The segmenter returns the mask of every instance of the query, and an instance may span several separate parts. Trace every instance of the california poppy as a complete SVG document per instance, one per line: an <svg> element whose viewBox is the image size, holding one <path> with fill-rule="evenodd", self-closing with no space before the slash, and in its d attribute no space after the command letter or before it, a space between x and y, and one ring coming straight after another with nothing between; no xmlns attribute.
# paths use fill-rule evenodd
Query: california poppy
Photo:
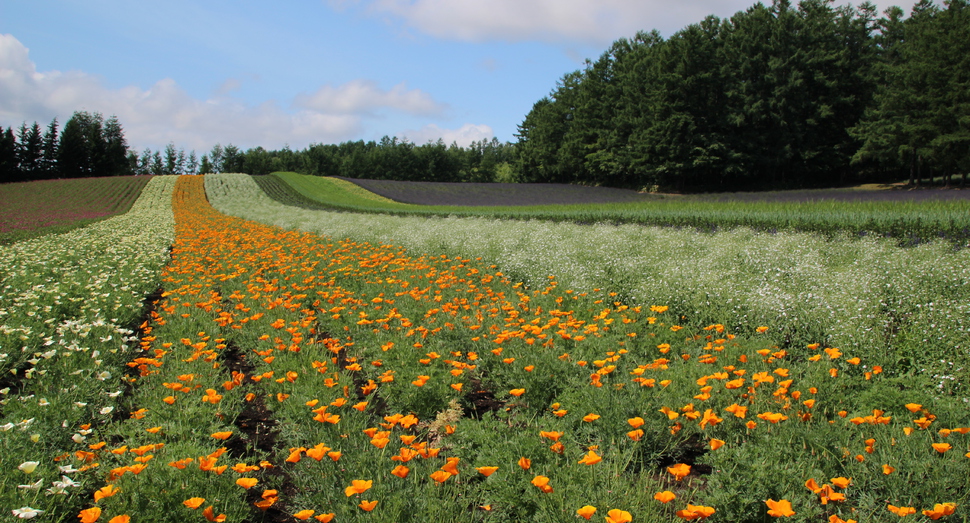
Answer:
<svg viewBox="0 0 970 523"><path fill-rule="evenodd" d="M685 477L690 474L691 469L690 465L682 463L667 467L668 472L674 476L676 481L680 481Z"/></svg>
<svg viewBox="0 0 970 523"><path fill-rule="evenodd" d="M587 505L576 510L577 514L587 520L590 520L597 510L595 506Z"/></svg>
<svg viewBox="0 0 970 523"><path fill-rule="evenodd" d="M773 517L790 517L795 514L789 501L783 499L778 501L771 499L765 500L765 502L769 509L767 513Z"/></svg>

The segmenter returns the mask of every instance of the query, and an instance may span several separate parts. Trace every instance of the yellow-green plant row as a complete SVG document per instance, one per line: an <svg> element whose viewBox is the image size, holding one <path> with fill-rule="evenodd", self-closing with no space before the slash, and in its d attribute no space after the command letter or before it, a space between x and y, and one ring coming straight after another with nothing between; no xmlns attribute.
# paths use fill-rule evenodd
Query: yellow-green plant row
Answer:
<svg viewBox="0 0 970 523"><path fill-rule="evenodd" d="M171 203L175 177L155 177L149 182L129 212L65 234L49 235L0 248L0 448L0 520L19 519L37 510L41 521L77 521L75 509L81 502L80 495L88 495L92 483L78 474L85 464L74 466L68 461L57 461L66 451L75 451L91 431L116 417L115 406L124 390L122 378L142 315L142 300L159 286L159 272L166 262L175 231Z"/></svg>

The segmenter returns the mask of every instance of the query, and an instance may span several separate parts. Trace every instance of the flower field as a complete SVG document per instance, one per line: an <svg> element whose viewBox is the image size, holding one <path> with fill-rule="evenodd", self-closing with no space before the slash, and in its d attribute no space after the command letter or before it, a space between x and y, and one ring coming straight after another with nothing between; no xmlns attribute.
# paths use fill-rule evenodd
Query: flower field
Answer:
<svg viewBox="0 0 970 523"><path fill-rule="evenodd" d="M89 496L90 479L81 478L69 461L55 461L63 452L75 450L96 427L117 418L116 408L124 392L123 371L139 341L137 337L143 299L158 288L160 270L167 261L174 230L171 200L175 177L153 177L129 212L64 234L45 236L0 248L0 422L0 503L4 505L3 518L11 520L11 511L26 507L43 510L43 520L68 519L64 510L73 510Z"/></svg>
<svg viewBox="0 0 970 523"><path fill-rule="evenodd" d="M77 179L49 180L4 184L0 186L0 200L4 201L0 215L0 244L17 241L51 232L63 232L75 227L128 211L151 177L127 176Z"/></svg>
<svg viewBox="0 0 970 523"><path fill-rule="evenodd" d="M94 245L95 237L37 239L0 252L32 269L4 274L0 318L5 369L17 370L5 379L0 480L5 520L72 521L644 521L829 521L966 520L970 489L970 421L965 390L967 279L963 252L935 244L904 250L869 239L843 243L755 234L636 237L634 227L586 227L473 219L386 218L288 208L269 199L245 176L154 178L130 213L99 223L114 232L107 246L138 242L145 258ZM47 289L69 279L53 270L81 262L56 249L86 243L113 266L63 298ZM747 273L734 266L731 287L688 266L729 267L729 260L744 260ZM657 262L646 262L645 245L662 252ZM810 306L798 303L810 287L816 294ZM857 281L867 270L884 279ZM887 328L887 309L901 317ZM160 286L143 311L140 300ZM486 240L504 238L508 252ZM707 258L678 258L700 250Z"/></svg>

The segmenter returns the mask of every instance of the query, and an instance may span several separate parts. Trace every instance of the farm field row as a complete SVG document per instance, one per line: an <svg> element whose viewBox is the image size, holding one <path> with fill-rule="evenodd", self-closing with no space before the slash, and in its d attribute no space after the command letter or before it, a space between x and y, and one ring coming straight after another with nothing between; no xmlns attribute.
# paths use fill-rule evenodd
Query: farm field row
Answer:
<svg viewBox="0 0 970 523"><path fill-rule="evenodd" d="M94 493L75 513L60 513L63 521L154 521L561 521L579 518L613 521L757 521L787 513L796 521L896 521L900 512L959 518L965 513L970 472L970 419L962 402L893 364L881 364L882 353L869 347L840 349L823 342L778 346L781 322L701 325L662 303L628 304L605 289L575 290L553 275L523 286L488 261L465 256L425 254L386 242L369 243L271 227L218 213L207 204L202 178L182 177L175 189L176 236L171 261L161 275L164 287L140 333L140 352L128 355L128 392L119 396L115 420L75 427L75 446L56 456L26 462L16 471L26 478L57 465L78 469L70 478ZM249 177L207 177L212 202L233 181Z"/></svg>
<svg viewBox="0 0 970 523"><path fill-rule="evenodd" d="M127 212L151 178L146 176L114 177L50 180L4 184L0 185L0 200L3 204L0 214L0 244L6 244L46 234L62 232L115 215Z"/></svg>
<svg viewBox="0 0 970 523"><path fill-rule="evenodd" d="M287 173L276 173L267 177L256 177L269 194L283 203L312 208L330 208L360 212L376 212L418 216L458 216L524 220L537 219L558 222L632 224L659 226L688 227L709 231L743 227L767 231L782 230L816 232L832 236L845 234L887 236L908 244L942 238L946 238L965 246L970 237L970 194L965 191L809 191L717 196L701 195L672 197L654 196L639 202L599 204L543 205L500 205L492 189L482 189L480 196L494 205L481 207L417 205L395 202L366 191L344 180ZM526 185L508 185L508 201L540 200L534 187ZM434 184L396 182L409 189L396 191L406 196L427 189L434 199ZM461 185L462 192L475 192L475 185ZM379 181L359 181L368 186L379 186ZM275 179L285 182L289 187L280 187ZM382 193L393 197L397 192L388 190ZM466 196L475 201L476 194ZM551 188L541 192L554 192Z"/></svg>
<svg viewBox="0 0 970 523"><path fill-rule="evenodd" d="M98 426L111 422L117 415L115 409L125 388L122 370L137 342L144 298L156 290L175 233L171 203L175 177L152 177L128 212L67 233L44 236L0 247L0 448L0 505L4 506L2 520L12 520L11 512L26 507L42 510L47 521L57 514L66 520L65 511L74 511L90 494L91 480L78 475L72 468L58 469L69 464L52 459L73 448Z"/></svg>

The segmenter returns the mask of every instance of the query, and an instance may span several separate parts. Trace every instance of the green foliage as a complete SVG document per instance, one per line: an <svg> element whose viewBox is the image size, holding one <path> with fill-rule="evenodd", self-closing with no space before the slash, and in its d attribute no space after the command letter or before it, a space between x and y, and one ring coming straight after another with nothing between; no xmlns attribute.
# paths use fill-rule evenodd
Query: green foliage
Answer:
<svg viewBox="0 0 970 523"><path fill-rule="evenodd" d="M640 33L632 40L620 39L596 61L587 61L584 69L565 74L548 96L539 100L519 125L515 167L519 181L602 184L636 188L657 186L689 192L839 185L868 176L892 181L917 164L945 175L968 170L970 134L967 130L968 21L967 3L953 0L940 9L927 0L918 4L906 21L898 7L879 20L872 4L838 7L825 0L805 0L796 4L777 0L768 5L759 3L724 20L711 16L674 34L665 42L657 33Z"/></svg>

